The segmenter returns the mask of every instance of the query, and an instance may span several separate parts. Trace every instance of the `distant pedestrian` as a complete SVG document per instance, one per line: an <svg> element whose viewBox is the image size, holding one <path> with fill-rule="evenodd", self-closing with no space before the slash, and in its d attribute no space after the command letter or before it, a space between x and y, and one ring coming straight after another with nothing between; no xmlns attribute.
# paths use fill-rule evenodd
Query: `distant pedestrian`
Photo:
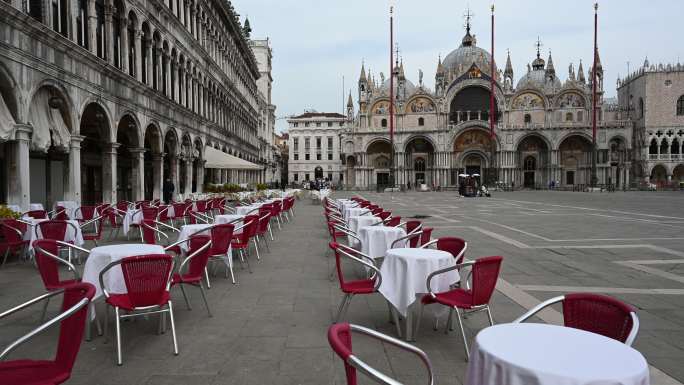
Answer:
<svg viewBox="0 0 684 385"><path fill-rule="evenodd" d="M170 179L171 178L166 178L166 179L163 185L163 199L167 204L171 202L172 200L173 194L175 190L175 187L173 183Z"/></svg>
<svg viewBox="0 0 684 385"><path fill-rule="evenodd" d="M411 183L409 180L407 183L407 189L410 190L411 190Z"/></svg>

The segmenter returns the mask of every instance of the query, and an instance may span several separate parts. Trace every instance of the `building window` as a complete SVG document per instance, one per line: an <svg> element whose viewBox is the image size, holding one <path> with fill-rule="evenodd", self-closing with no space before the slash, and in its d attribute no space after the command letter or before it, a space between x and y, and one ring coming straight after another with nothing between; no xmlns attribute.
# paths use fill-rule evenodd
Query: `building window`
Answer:
<svg viewBox="0 0 684 385"><path fill-rule="evenodd" d="M305 175L305 181L309 181L310 179L309 175L307 172Z"/></svg>
<svg viewBox="0 0 684 385"><path fill-rule="evenodd" d="M339 124L339 127L343 127L344 125L343 121L342 123L341 121Z"/></svg>
<svg viewBox="0 0 684 385"><path fill-rule="evenodd" d="M328 122L328 127L332 127L333 126L333 122Z"/></svg>
<svg viewBox="0 0 684 385"><path fill-rule="evenodd" d="M566 114L566 118L565 120L569 122L571 122L573 119L573 114L569 112L567 113Z"/></svg>
<svg viewBox="0 0 684 385"><path fill-rule="evenodd" d="M418 126L424 126L424 118L422 117L421 116L418 120Z"/></svg>
<svg viewBox="0 0 684 385"><path fill-rule="evenodd" d="M680 96L677 102L677 115L680 116L684 115L684 95L683 95L681 96Z"/></svg>
<svg viewBox="0 0 684 385"><path fill-rule="evenodd" d="M327 144L328 152L332 152L333 150L333 139L332 137L328 137L327 140Z"/></svg>
<svg viewBox="0 0 684 385"><path fill-rule="evenodd" d="M299 179L299 177L297 173L296 172L293 176L294 181L297 182Z"/></svg>
<svg viewBox="0 0 684 385"><path fill-rule="evenodd" d="M299 155L298 153L294 153L293 157L295 158L292 158L296 161L297 160L299 160Z"/></svg>
<svg viewBox="0 0 684 385"><path fill-rule="evenodd" d="M316 155L317 160L321 160L322 159L321 154L322 153L318 153L316 154L317 156Z"/></svg>
<svg viewBox="0 0 684 385"><path fill-rule="evenodd" d="M332 182L333 180L333 175L332 173L328 173L328 181Z"/></svg>
<svg viewBox="0 0 684 385"><path fill-rule="evenodd" d="M293 127L298 127L298 122L294 122L293 125Z"/></svg>
<svg viewBox="0 0 684 385"><path fill-rule="evenodd" d="M643 118L644 116L644 103L643 98L640 98L639 101L639 107L638 116L639 118Z"/></svg>
<svg viewBox="0 0 684 385"><path fill-rule="evenodd" d="M307 153L305 155L305 160L310 160L310 155L311 154Z"/></svg>
<svg viewBox="0 0 684 385"><path fill-rule="evenodd" d="M339 173L339 181L341 184L344 180L344 173Z"/></svg>
<svg viewBox="0 0 684 385"><path fill-rule="evenodd" d="M333 155L330 151L328 154L328 159L329 161L333 160Z"/></svg>
<svg viewBox="0 0 684 385"><path fill-rule="evenodd" d="M578 111L577 114L577 120L578 122L582 122L583 120L583 111ZM599 120L601 120L600 118Z"/></svg>
<svg viewBox="0 0 684 385"><path fill-rule="evenodd" d="M299 139L297 138L293 138L293 148L295 152L298 152L299 148Z"/></svg>
<svg viewBox="0 0 684 385"><path fill-rule="evenodd" d="M316 122L316 127L321 127L321 122Z"/></svg>
<svg viewBox="0 0 684 385"><path fill-rule="evenodd" d="M307 151L308 152L310 148L310 138L305 138L304 147L305 147L305 151Z"/></svg>
<svg viewBox="0 0 684 385"><path fill-rule="evenodd" d="M531 122L531 115L529 114L525 114L524 117L524 123L526 124L530 124Z"/></svg>
<svg viewBox="0 0 684 385"><path fill-rule="evenodd" d="M387 127L387 119L382 119L381 122L381 127Z"/></svg>
<svg viewBox="0 0 684 385"><path fill-rule="evenodd" d="M321 149L321 137L316 137L316 149L319 150Z"/></svg>
<svg viewBox="0 0 684 385"><path fill-rule="evenodd" d="M309 122L305 122L305 127L309 127Z"/></svg>

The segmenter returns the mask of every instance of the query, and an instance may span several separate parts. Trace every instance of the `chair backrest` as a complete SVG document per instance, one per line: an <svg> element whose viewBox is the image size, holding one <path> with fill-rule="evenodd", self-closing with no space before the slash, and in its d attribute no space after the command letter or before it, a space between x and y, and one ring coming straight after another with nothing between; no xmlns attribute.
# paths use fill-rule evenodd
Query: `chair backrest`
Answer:
<svg viewBox="0 0 684 385"><path fill-rule="evenodd" d="M21 242L23 239L23 235L27 230L27 225L24 223L14 219L5 219L0 222L0 226L2 229L2 233L6 241L12 243ZM21 234L21 235L16 231L17 229Z"/></svg>
<svg viewBox="0 0 684 385"><path fill-rule="evenodd" d="M388 221L386 222L386 226L390 227L394 227L399 225L401 222L401 217L399 216L395 216L397 217L393 217Z"/></svg>
<svg viewBox="0 0 684 385"><path fill-rule="evenodd" d="M168 290L170 274L173 266L173 258L165 254L151 254L153 255L134 256L123 258L120 264L128 294L131 304L135 307L144 307L162 304L164 295Z"/></svg>
<svg viewBox="0 0 684 385"><path fill-rule="evenodd" d="M201 200L196 202L196 207L198 212L203 213L207 211L207 201L203 200Z"/></svg>
<svg viewBox="0 0 684 385"><path fill-rule="evenodd" d="M24 214L25 216L30 217L36 219L48 219L47 212L44 210L32 210Z"/></svg>
<svg viewBox="0 0 684 385"><path fill-rule="evenodd" d="M336 354L343 360L344 364L347 381L347 385L357 385L357 377L356 368L349 364L347 360L353 354L352 349L352 340L350 326L348 323L339 323L331 325L328 331L328 340L331 347Z"/></svg>
<svg viewBox="0 0 684 385"><path fill-rule="evenodd" d="M211 251L210 255L226 255L230 246L234 231L234 224L220 224L212 227L210 233L211 231L211 238L212 242Z"/></svg>
<svg viewBox="0 0 684 385"><path fill-rule="evenodd" d="M61 321L57 350L55 360L56 365L68 373L71 373L73 367L82 343L88 311L88 305L82 307L69 317ZM61 310L63 312L68 310L86 298L91 301L95 294L95 287L89 283L76 283L65 288Z"/></svg>
<svg viewBox="0 0 684 385"><path fill-rule="evenodd" d="M437 239L436 247L438 250L445 251L451 253L454 258L457 258L456 264L461 264L465 256L464 250L467 245L466 241L460 238L454 237L443 237Z"/></svg>
<svg viewBox="0 0 684 385"><path fill-rule="evenodd" d="M259 216L260 214L260 217L258 225L256 230L256 234L261 235L266 233L268 229L268 226L270 222L271 214L268 210L262 214L260 210Z"/></svg>
<svg viewBox="0 0 684 385"><path fill-rule="evenodd" d="M35 240L34 243L35 261L45 288L48 291L57 289L63 287L63 282L60 278L60 264L57 260L44 253L46 252L55 256L59 256L59 246L56 240L49 239Z"/></svg>
<svg viewBox="0 0 684 385"><path fill-rule="evenodd" d="M161 222L165 222L169 220L168 211L170 207L169 205L160 205L159 207L158 220Z"/></svg>
<svg viewBox="0 0 684 385"><path fill-rule="evenodd" d="M407 234L411 233L422 224L422 222L417 220L411 220L406 222L406 230Z"/></svg>
<svg viewBox="0 0 684 385"><path fill-rule="evenodd" d="M250 223L250 225L243 228L243 234L246 234L248 238L247 239L254 237L255 234L259 224L259 216L257 215L248 215L243 218L243 223Z"/></svg>
<svg viewBox="0 0 684 385"><path fill-rule="evenodd" d="M629 305L622 302L614 298L599 294L585 293L566 294L563 303L564 326L580 329L599 334L620 341L624 343L627 339L634 326L633 320L630 313L635 313L635 309Z"/></svg>
<svg viewBox="0 0 684 385"><path fill-rule="evenodd" d="M477 306L487 304L491 298L494 291L499 274L501 265L503 258L500 256L493 256L477 259L472 266L472 306Z"/></svg>
<svg viewBox="0 0 684 385"><path fill-rule="evenodd" d="M391 216L391 212L387 211L382 211L378 213L374 213L372 214L378 217L382 220L384 221L385 220Z"/></svg>
<svg viewBox="0 0 684 385"><path fill-rule="evenodd" d="M159 208L153 207L147 207L143 206L142 211L142 213L143 219L148 220L156 220L159 212Z"/></svg>
<svg viewBox="0 0 684 385"><path fill-rule="evenodd" d="M186 279L200 279L202 278L209 259L212 254L213 249L211 246L197 254L191 258L187 265L187 269L184 273L181 272ZM213 239L215 239L213 230L217 227L212 228L212 233L211 237L206 235L197 235L190 237L188 244L189 248L188 255L194 254L209 242L212 242L213 247L214 242ZM232 227L229 232L232 236ZM232 224L228 224L228 226L233 226Z"/></svg>
<svg viewBox="0 0 684 385"><path fill-rule="evenodd" d="M144 219L141 222L142 239L145 244L156 245L156 232L154 229L158 227L154 220Z"/></svg>
<svg viewBox="0 0 684 385"><path fill-rule="evenodd" d="M423 245L429 242L430 242L431 238L432 231L435 230L432 228L424 227L420 238L420 245Z"/></svg>
<svg viewBox="0 0 684 385"><path fill-rule="evenodd" d="M184 215L186 208L186 204L184 203L173 203L172 205L174 209L174 218L182 218Z"/></svg>
<svg viewBox="0 0 684 385"><path fill-rule="evenodd" d="M124 201L120 201L116 203L116 207L118 211L119 210L123 212L126 212L128 209L128 202Z"/></svg>
<svg viewBox="0 0 684 385"><path fill-rule="evenodd" d="M95 215L96 210L96 206L82 206L77 209L77 212L76 217L81 220L86 221L93 219ZM80 213L80 218L78 218L78 213Z"/></svg>
<svg viewBox="0 0 684 385"><path fill-rule="evenodd" d="M64 241L65 239L67 227L68 226L66 221L58 220L49 220L47 221L39 222L37 225L43 240L44 239L51 239L55 240Z"/></svg>
<svg viewBox="0 0 684 385"><path fill-rule="evenodd" d="M64 207L60 206L57 206L55 210L56 214L56 216L52 219L57 220L68 220L69 218Z"/></svg>

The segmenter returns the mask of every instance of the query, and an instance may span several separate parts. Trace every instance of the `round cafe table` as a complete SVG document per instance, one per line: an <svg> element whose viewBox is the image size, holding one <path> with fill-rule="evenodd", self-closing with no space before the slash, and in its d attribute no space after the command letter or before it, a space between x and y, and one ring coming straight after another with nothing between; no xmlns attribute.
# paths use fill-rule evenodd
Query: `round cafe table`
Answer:
<svg viewBox="0 0 684 385"><path fill-rule="evenodd" d="M344 219L348 221L350 217L356 216L371 215L369 214L365 214L370 212L370 210L366 208L354 207L346 207L346 205L343 213L344 217Z"/></svg>
<svg viewBox="0 0 684 385"><path fill-rule="evenodd" d="M243 229L237 229L243 225L244 221L243 222L244 215L228 214L222 215L216 215L214 219L214 224L221 224L232 223L235 227L234 234L241 234Z"/></svg>
<svg viewBox="0 0 684 385"><path fill-rule="evenodd" d="M577 329L555 325L528 323L518 324L501 324L486 328L478 334L470 354L470 360L467 371L466 385L498 385L502 384L517 385L529 384L540 385L649 385L649 366L642 355L634 349L616 340L597 334Z"/></svg>
<svg viewBox="0 0 684 385"><path fill-rule="evenodd" d="M112 245L96 247L92 249L86 261L83 273L82 281L90 283L94 285L96 289L95 299L102 295L102 289L99 282L99 274L109 263L117 261L126 257L133 256L153 254L165 254L164 248L159 245L137 244L121 244L117 245ZM121 294L127 292L120 267L115 267L104 276L104 282L108 292Z"/></svg>
<svg viewBox="0 0 684 385"><path fill-rule="evenodd" d="M376 226L367 226L359 229L358 235L361 240L361 252L373 258L379 258L384 257L387 250L391 248L392 243L396 240L407 235L405 230L400 227L388 227L381 225Z"/></svg>
<svg viewBox="0 0 684 385"><path fill-rule="evenodd" d="M405 336L408 341L412 340L412 312L411 306L419 298L428 293L426 282L429 275L436 271L454 266L457 262L449 252L432 249L408 248L394 248L386 251L385 258L380 269L382 277L381 285L378 290L406 319ZM450 286L461 280L457 270L453 270L437 276L432 280L431 285L433 292L443 292L449 290Z"/></svg>
<svg viewBox="0 0 684 385"><path fill-rule="evenodd" d="M214 225L212 224L190 224L181 226L180 232L178 236L177 241L183 240L188 238L195 233L205 235L210 235L209 231L198 233L200 231L208 228ZM179 245L180 248L183 253L187 252L189 250L189 246L188 242L184 242Z"/></svg>
<svg viewBox="0 0 684 385"><path fill-rule="evenodd" d="M72 243L77 246L81 246L85 243L80 225L77 220L67 220L66 222L72 225L67 225L63 241ZM47 219L22 218L22 220L29 222L31 226L24 234L23 239L29 241L28 249L31 253L33 250L33 241L43 238L40 228L34 228L41 222L47 221Z"/></svg>
<svg viewBox="0 0 684 385"><path fill-rule="evenodd" d="M243 206L239 206L235 208L235 211L237 215L253 215L258 214L258 210L261 206L261 204L253 204L255 205Z"/></svg>
<svg viewBox="0 0 684 385"><path fill-rule="evenodd" d="M373 225L382 221L380 218L372 215L366 215L364 216L353 216L349 218L349 226L350 230L356 234L358 234L359 230L364 227ZM348 237L348 244L352 247L356 248L360 246L355 238L351 237Z"/></svg>

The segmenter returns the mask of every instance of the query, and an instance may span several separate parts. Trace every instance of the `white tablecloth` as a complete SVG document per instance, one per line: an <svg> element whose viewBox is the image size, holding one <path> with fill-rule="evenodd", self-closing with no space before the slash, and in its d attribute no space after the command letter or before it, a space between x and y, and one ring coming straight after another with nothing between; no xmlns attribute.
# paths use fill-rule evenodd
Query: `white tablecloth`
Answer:
<svg viewBox="0 0 684 385"><path fill-rule="evenodd" d="M261 204L253 204L255 205L244 206L240 206L236 207L236 214L239 215L254 215L258 214L258 210L261 206Z"/></svg>
<svg viewBox="0 0 684 385"><path fill-rule="evenodd" d="M360 228L358 235L362 243L361 248L361 252L373 258L377 258L384 257L387 250L390 249L392 243L396 240L407 235L405 230L400 227L388 227L381 225L376 226L368 226Z"/></svg>
<svg viewBox="0 0 684 385"><path fill-rule="evenodd" d="M213 223L218 224L232 223L235 227L234 234L241 234L243 229L236 229L241 226L245 223L241 220L244 218L244 215L227 214L225 215L216 215Z"/></svg>
<svg viewBox="0 0 684 385"><path fill-rule="evenodd" d="M141 209L128 209L123 219L123 223L122 225L124 234L128 234L131 224L140 224L143 218Z"/></svg>
<svg viewBox="0 0 684 385"><path fill-rule="evenodd" d="M320 191L314 190L311 191L311 195L313 199L322 201L325 197L327 197L331 195L331 190L329 189L321 189Z"/></svg>
<svg viewBox="0 0 684 385"><path fill-rule="evenodd" d="M177 241L181 240L186 239L195 233L201 230L206 229L214 225L212 224L190 224L181 226L181 228ZM188 251L189 247L189 242L185 242L179 245L181 249L184 253ZM210 235L209 231L200 233L198 234L206 235Z"/></svg>
<svg viewBox="0 0 684 385"><path fill-rule="evenodd" d="M40 210L44 210L44 207L42 203L30 203L29 207L29 211Z"/></svg>
<svg viewBox="0 0 684 385"><path fill-rule="evenodd" d="M426 282L429 275L435 271L456 265L455 260L449 252L431 249L406 248L388 249L380 270L383 278L379 291L402 315L406 316L409 306L420 296L428 293ZM437 276L433 280L431 285L434 292L440 292L447 291L452 284L457 283L460 279L458 271L454 270Z"/></svg>
<svg viewBox="0 0 684 385"><path fill-rule="evenodd" d="M351 231L357 234L362 227L370 226L376 223L381 222L381 219L375 216L371 215L366 215L364 216L353 216L348 219L349 227ZM348 244L352 247L356 248L360 246L355 238L351 237L348 237Z"/></svg>
<svg viewBox="0 0 684 385"><path fill-rule="evenodd" d="M524 323L522 324L502 324L484 329L477 336L471 351L466 380L466 385L530 385L649 385L649 370L646 360L638 351L618 341L596 334L577 329L545 324Z"/></svg>
<svg viewBox="0 0 684 385"><path fill-rule="evenodd" d="M76 229L75 234L72 226L67 225L65 235L64 241L71 242L77 246L81 246L85 243L83 237L81 229L77 220L70 220L66 221L74 225ZM27 229L26 233L24 233L24 240L29 240L29 245L28 247L31 252L33 249L33 242L38 239L42 239L42 235L39 228L37 232L39 237L36 237L36 233L35 226L39 223L48 220L44 219L22 218L26 221L32 223L31 227Z"/></svg>
<svg viewBox="0 0 684 385"><path fill-rule="evenodd" d="M19 213L23 213L23 211L21 207L17 205L7 205L6 207L14 212Z"/></svg>
<svg viewBox="0 0 684 385"><path fill-rule="evenodd" d="M60 206L65 208L66 213L70 219L74 219L76 210L76 209L81 206L74 201L57 201L54 205L53 210L57 208L56 207Z"/></svg>
<svg viewBox="0 0 684 385"><path fill-rule="evenodd" d="M132 256L154 254L164 254L165 252L163 247L159 245L135 244L122 244L118 245L113 245L97 247L92 249L86 261L83 273L82 281L92 283L96 289L95 299L103 294L99 282L99 274L109 263L114 262L126 257ZM120 267L116 266L105 275L104 280L108 292L121 294L127 292Z"/></svg>
<svg viewBox="0 0 684 385"><path fill-rule="evenodd" d="M346 221L347 219L354 216L370 215L372 214L367 214L370 210L366 208L354 207L345 207L344 212L344 218Z"/></svg>

